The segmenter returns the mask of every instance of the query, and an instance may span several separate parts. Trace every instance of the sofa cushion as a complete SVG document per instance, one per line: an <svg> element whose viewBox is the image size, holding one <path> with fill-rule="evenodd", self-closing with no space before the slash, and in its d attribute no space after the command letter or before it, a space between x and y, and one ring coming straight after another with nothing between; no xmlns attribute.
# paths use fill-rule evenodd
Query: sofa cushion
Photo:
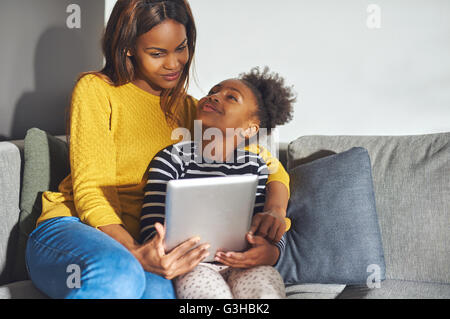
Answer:
<svg viewBox="0 0 450 319"><path fill-rule="evenodd" d="M345 285L331 284L299 284L295 285L286 285L286 295L288 299L334 299L338 297L342 292L346 286Z"/></svg>
<svg viewBox="0 0 450 319"><path fill-rule="evenodd" d="M337 297L337 299L450 299L450 285L446 284L429 283L397 280L387 280L382 282L379 288L369 288L365 285L355 286L347 286Z"/></svg>
<svg viewBox="0 0 450 319"><path fill-rule="evenodd" d="M24 155L24 173L20 204L20 227L23 232L28 235L34 230L36 222L41 213L42 207L42 193L46 191L57 191L60 183L69 173L69 164L67 143L41 130L36 128L31 128L27 133L25 138Z"/></svg>
<svg viewBox="0 0 450 319"><path fill-rule="evenodd" d="M287 213L292 222L291 230L286 233L286 248L277 266L286 283L359 284L366 283L372 267L377 267L377 280L384 280L385 268L380 234L376 211L372 180L370 159L366 150L362 148L353 148L348 151L325 157L289 170L291 181L291 197Z"/></svg>
<svg viewBox="0 0 450 319"><path fill-rule="evenodd" d="M4 286L0 286L0 299L48 299L48 297L35 287L31 281L20 281Z"/></svg>
<svg viewBox="0 0 450 319"><path fill-rule="evenodd" d="M288 153L288 168L307 162L331 153L338 153L355 146L367 148L371 159L377 211L380 224L386 263L386 277L390 279L450 283L449 261L450 257L450 238L449 234L450 220L450 133L404 136L304 136L290 143Z"/></svg>

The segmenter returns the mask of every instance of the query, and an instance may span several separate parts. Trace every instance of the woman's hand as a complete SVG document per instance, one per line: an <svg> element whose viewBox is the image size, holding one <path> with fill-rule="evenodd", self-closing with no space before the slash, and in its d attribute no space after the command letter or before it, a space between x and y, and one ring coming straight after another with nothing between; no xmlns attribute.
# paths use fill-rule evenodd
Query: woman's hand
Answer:
<svg viewBox="0 0 450 319"><path fill-rule="evenodd" d="M278 181L272 181L266 185L266 199L263 212L256 214L253 218L250 233L261 236L272 242L276 243L280 241L286 230L286 222L285 220L289 197L289 192L287 187L282 183Z"/></svg>
<svg viewBox="0 0 450 319"><path fill-rule="evenodd" d="M137 248L131 251L140 262L144 269L145 270L162 276L169 280L193 270L197 265L209 255L208 249L210 244L203 244L195 248L194 248L199 242L200 238L196 237L190 239L181 244L168 253L166 254L163 243L165 235L165 228L160 224L156 222L155 226L157 233L152 240Z"/></svg>
<svg viewBox="0 0 450 319"><path fill-rule="evenodd" d="M255 266L266 265L274 265L277 261L279 257L279 251L278 247L270 243L264 238L260 236L255 236L247 233L247 239L252 246L253 247L248 250L242 253L238 252L221 252L219 251L216 253L215 260L229 266L236 268L250 268Z"/></svg>
<svg viewBox="0 0 450 319"><path fill-rule="evenodd" d="M265 212L259 213L254 215L249 233L258 235L265 238L272 243L276 243L280 241L282 237L286 230L286 223L283 214L277 212L273 210L270 210Z"/></svg>

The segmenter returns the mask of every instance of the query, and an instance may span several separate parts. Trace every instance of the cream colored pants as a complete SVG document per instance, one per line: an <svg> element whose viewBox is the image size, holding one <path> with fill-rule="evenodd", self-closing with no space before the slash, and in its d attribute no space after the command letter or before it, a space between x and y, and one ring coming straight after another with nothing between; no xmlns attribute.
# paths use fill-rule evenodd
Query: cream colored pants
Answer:
<svg viewBox="0 0 450 319"><path fill-rule="evenodd" d="M186 274L176 278L174 282L178 299L277 299L286 298L285 287L282 277L274 267L268 266L259 266L247 269L232 268L227 266L209 263L200 263L194 270Z"/></svg>

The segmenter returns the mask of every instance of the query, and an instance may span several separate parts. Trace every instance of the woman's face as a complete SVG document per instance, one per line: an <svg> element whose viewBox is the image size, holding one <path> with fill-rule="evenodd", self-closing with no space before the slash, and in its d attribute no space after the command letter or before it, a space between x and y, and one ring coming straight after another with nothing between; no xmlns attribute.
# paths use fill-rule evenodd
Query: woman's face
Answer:
<svg viewBox="0 0 450 319"><path fill-rule="evenodd" d="M168 19L153 28L148 32L138 37L135 50L128 52L129 56L134 56L137 65L136 72L136 79L145 81L156 93L160 93L162 89L170 89L175 87L179 80L186 64L189 58L186 30L183 25L173 20Z"/></svg>
<svg viewBox="0 0 450 319"><path fill-rule="evenodd" d="M250 128L259 128L259 121L256 117L257 107L256 99L253 93L244 83L239 80L233 79L229 79L218 84L211 89L208 95L200 100L197 107L197 120L202 120L202 125L206 127L214 127L219 129L225 134L227 128L248 130Z"/></svg>

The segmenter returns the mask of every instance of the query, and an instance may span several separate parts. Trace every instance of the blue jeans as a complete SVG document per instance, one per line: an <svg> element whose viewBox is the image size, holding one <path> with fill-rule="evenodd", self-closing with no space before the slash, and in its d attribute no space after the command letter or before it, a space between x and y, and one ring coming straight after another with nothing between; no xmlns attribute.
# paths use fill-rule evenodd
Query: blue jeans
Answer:
<svg viewBox="0 0 450 319"><path fill-rule="evenodd" d="M26 251L26 262L29 275L35 286L49 297L59 299L175 299L175 292L171 281L152 273L146 272L136 258L122 245L111 237L96 229L81 222L77 217L58 217L43 222L33 231L28 240Z"/></svg>

